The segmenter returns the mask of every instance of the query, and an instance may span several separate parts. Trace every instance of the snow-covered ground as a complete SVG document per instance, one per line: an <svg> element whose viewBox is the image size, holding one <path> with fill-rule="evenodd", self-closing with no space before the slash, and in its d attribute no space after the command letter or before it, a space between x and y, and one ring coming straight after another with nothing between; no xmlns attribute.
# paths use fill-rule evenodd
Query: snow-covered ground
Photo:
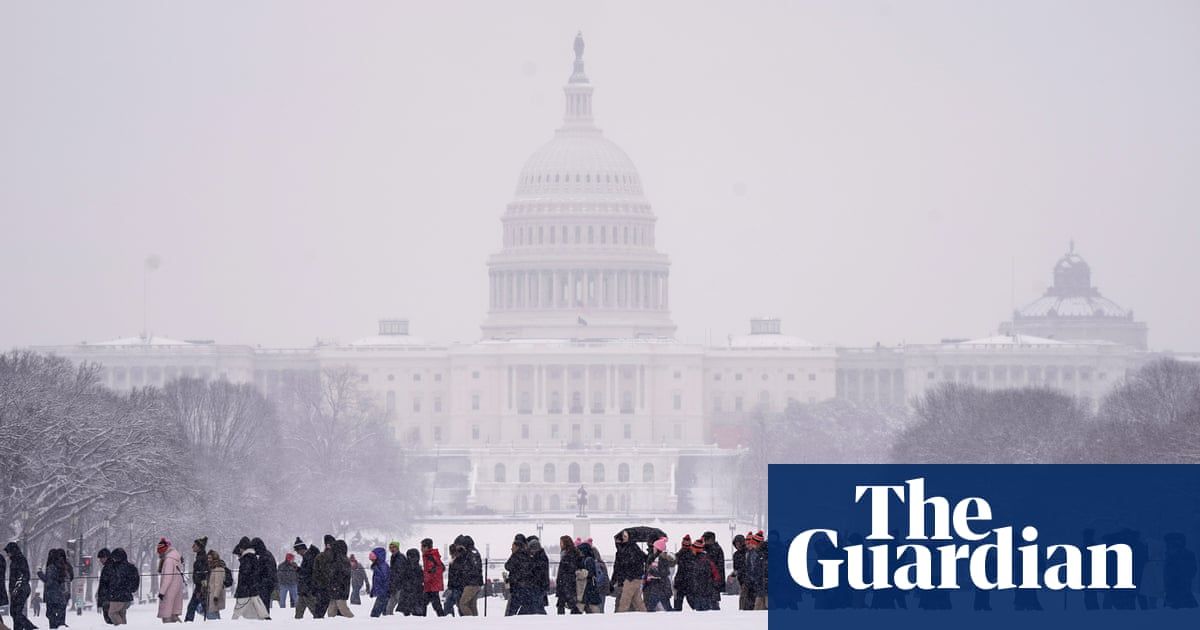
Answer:
<svg viewBox="0 0 1200 630"><path fill-rule="evenodd" d="M698 613L689 610L681 613L639 613L611 614L615 599L607 598L606 614L582 615L560 617L554 614L553 596L546 616L525 616L503 617L505 600L494 596L488 603L488 618L387 617L373 618L369 616L372 600L365 598L360 606L351 606L355 618L311 619L295 620L293 609L272 608L272 621L230 620L231 608L223 612L221 620L205 621L198 618L193 624L220 627L229 630L270 630L318 628L334 625L355 625L363 630L419 624L428 627L442 627L446 624L504 629L562 628L566 626L581 628L621 628L625 630L649 629L662 630L664 622L680 623L689 628L718 630L736 626L741 630L766 630L768 614L764 611L736 611L736 598L725 597L721 611ZM135 604L128 614L129 629L160 627L162 622L156 618L157 604ZM82 617L69 612L66 620L71 630L112 630L95 611L85 611ZM45 617L33 620L42 629L48 628ZM479 608L482 615L483 605L481 600Z"/></svg>

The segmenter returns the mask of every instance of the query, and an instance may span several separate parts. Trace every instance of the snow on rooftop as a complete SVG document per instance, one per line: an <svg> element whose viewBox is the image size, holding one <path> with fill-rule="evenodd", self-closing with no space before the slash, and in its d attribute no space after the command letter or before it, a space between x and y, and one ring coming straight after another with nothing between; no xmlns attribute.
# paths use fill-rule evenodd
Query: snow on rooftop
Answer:
<svg viewBox="0 0 1200 630"><path fill-rule="evenodd" d="M780 334L752 334L748 335L731 336L729 340L729 347L739 349L795 349L816 347L813 343L802 338Z"/></svg>
<svg viewBox="0 0 1200 630"><path fill-rule="evenodd" d="M141 336L120 338L93 343L88 345L113 347L126 346L188 346L193 344L189 342L164 337L154 336L147 337Z"/></svg>
<svg viewBox="0 0 1200 630"><path fill-rule="evenodd" d="M953 345L962 346L1046 346L1063 345L1064 342L1047 338L1038 337L1027 335L1015 334L1013 335L999 335L958 342Z"/></svg>

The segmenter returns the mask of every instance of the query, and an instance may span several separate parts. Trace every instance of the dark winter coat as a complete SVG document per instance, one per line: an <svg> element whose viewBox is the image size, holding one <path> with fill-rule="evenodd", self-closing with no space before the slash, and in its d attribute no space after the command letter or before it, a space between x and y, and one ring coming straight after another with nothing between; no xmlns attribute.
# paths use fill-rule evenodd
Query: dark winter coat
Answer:
<svg viewBox="0 0 1200 630"><path fill-rule="evenodd" d="M423 586L424 592L439 592L444 590L444 585L443 576L445 569L445 565L441 559L439 551L435 548L430 548L422 551L423 573Z"/></svg>
<svg viewBox="0 0 1200 630"><path fill-rule="evenodd" d="M597 567L592 548L588 543L582 543L578 549L582 558L582 567L587 571L588 575L582 603L590 605L600 605L603 601L605 594L601 593L596 581L597 573Z"/></svg>
<svg viewBox="0 0 1200 630"><path fill-rule="evenodd" d="M555 582L555 593L558 598L567 599L574 599L576 595L576 571L583 568L583 558L578 549L572 547L561 554Z"/></svg>
<svg viewBox="0 0 1200 630"><path fill-rule="evenodd" d="M534 560L525 547L520 547L513 551L505 565L505 570L508 575L507 579L512 589L532 587L536 585L535 573L536 569Z"/></svg>
<svg viewBox="0 0 1200 630"><path fill-rule="evenodd" d="M648 561L644 591L646 595L654 594L663 599L667 599L673 596L671 569L676 565L675 556L668 552L659 552L655 551L648 557Z"/></svg>
<svg viewBox="0 0 1200 630"><path fill-rule="evenodd" d="M68 599L68 590L71 576L62 567L52 563L44 570L37 573L43 584L44 600L48 608L53 608L66 606Z"/></svg>
<svg viewBox="0 0 1200 630"><path fill-rule="evenodd" d="M12 600L19 600L22 592L26 598L29 592L31 576L28 563L23 553L15 542L9 542L4 549L8 556L9 571L8 578L8 589Z"/></svg>
<svg viewBox="0 0 1200 630"><path fill-rule="evenodd" d="M768 543L764 541L756 548L748 550L747 557L747 563L748 583L757 597L765 597L768 593L768 552L767 547Z"/></svg>
<svg viewBox="0 0 1200 630"><path fill-rule="evenodd" d="M277 563L275 558L266 547L261 539L255 538L252 542L252 546L258 558L260 564L259 569L260 583L259 590L259 594L269 600L278 585Z"/></svg>
<svg viewBox="0 0 1200 630"><path fill-rule="evenodd" d="M7 574L7 565L3 555L0 555L0 606L5 606L9 605L8 587L5 581L5 578Z"/></svg>
<svg viewBox="0 0 1200 630"><path fill-rule="evenodd" d="M401 584L401 577L404 573L407 561L407 557L402 553L398 551L390 555L390 572L391 580L389 586L389 594L394 594L400 591Z"/></svg>
<svg viewBox="0 0 1200 630"><path fill-rule="evenodd" d="M398 612L410 613L419 611L423 612L425 607L423 583L423 575L420 552L415 549L409 549L406 553L400 576Z"/></svg>
<svg viewBox="0 0 1200 630"><path fill-rule="evenodd" d="M375 558L372 562L371 566L372 570L372 583L370 591L370 595L375 598L388 597L390 593L390 567L387 561L387 554L384 548L378 547L373 550Z"/></svg>
<svg viewBox="0 0 1200 630"><path fill-rule="evenodd" d="M253 549L243 549L238 559L239 567L235 592L235 597L240 599L260 596L262 581L259 558Z"/></svg>
<svg viewBox="0 0 1200 630"><path fill-rule="evenodd" d="M276 573L279 586L290 586L299 584L298 567L295 563L286 560L278 564Z"/></svg>
<svg viewBox="0 0 1200 630"><path fill-rule="evenodd" d="M455 555L452 554L452 558L449 565L446 577L446 585L449 590L460 590L468 585L467 578L470 562L470 555L466 550L461 550Z"/></svg>
<svg viewBox="0 0 1200 630"><path fill-rule="evenodd" d="M351 590L352 574L348 556L348 549L345 541L337 540L333 546L334 553L330 575L329 590L329 596L331 600L349 600Z"/></svg>
<svg viewBox="0 0 1200 630"><path fill-rule="evenodd" d="M192 572L192 583L196 591L202 591L202 584L208 579L209 571L207 555L207 551L202 549L196 556L193 563Z"/></svg>
<svg viewBox="0 0 1200 630"><path fill-rule="evenodd" d="M717 584L718 574L715 564L705 551L694 554L688 569L686 594L702 600L710 601L718 597Z"/></svg>
<svg viewBox="0 0 1200 630"><path fill-rule="evenodd" d="M690 577L695 556L689 547L683 547L676 553L676 558L677 568L674 579L674 588L677 593L685 594L689 593Z"/></svg>
<svg viewBox="0 0 1200 630"><path fill-rule="evenodd" d="M356 592L369 585L366 569L356 560L351 565L351 590Z"/></svg>
<svg viewBox="0 0 1200 630"><path fill-rule="evenodd" d="M462 546L467 548L467 555L470 560L469 570L467 576L467 586L474 586L479 587L484 586L484 559L480 556L479 551L475 547L475 540L469 536L462 536Z"/></svg>
<svg viewBox="0 0 1200 630"><path fill-rule="evenodd" d="M719 591L724 591L726 582L725 554L723 548L715 541L711 543L706 543L705 551L717 569L718 575L717 587Z"/></svg>
<svg viewBox="0 0 1200 630"><path fill-rule="evenodd" d="M747 577L746 572L746 560L747 550L744 546L742 549L736 549L732 555L733 571L739 584L745 586Z"/></svg>
<svg viewBox="0 0 1200 630"><path fill-rule="evenodd" d="M313 582L315 586L315 592L318 596L323 595L329 595L332 591L333 577L334 569L336 562L336 555L332 545L330 547L320 552L315 558L313 570ZM335 599L330 595L330 599Z"/></svg>
<svg viewBox="0 0 1200 630"><path fill-rule="evenodd" d="M102 610L106 609L109 602L108 595L111 578L111 572L109 572L109 578L105 580L105 570L111 562L111 552L105 548L96 554L98 560L102 553L105 557L100 563L100 568L96 587L95 596L96 605L98 609Z"/></svg>
<svg viewBox="0 0 1200 630"><path fill-rule="evenodd" d="M529 553L533 561L533 585L543 594L548 592L550 588L549 567L549 561L548 556L537 540L531 540L528 546Z"/></svg>
<svg viewBox="0 0 1200 630"><path fill-rule="evenodd" d="M641 581L644 576L646 564L646 554L633 542L616 543L617 549L611 577L612 584L619 584L628 580Z"/></svg>
<svg viewBox="0 0 1200 630"><path fill-rule="evenodd" d="M131 602L133 598L133 593L139 590L141 581L136 567L128 561L126 551L121 548L116 548L112 553L109 560L102 569L101 579L104 583L106 574L108 578L105 586L107 601L112 602Z"/></svg>
<svg viewBox="0 0 1200 630"><path fill-rule="evenodd" d="M314 569L319 553L315 547L308 547L303 555L301 559L301 564L297 572L298 586L298 592L301 597L315 597L318 593L314 577Z"/></svg>
<svg viewBox="0 0 1200 630"><path fill-rule="evenodd" d="M481 556L476 548L472 537L464 535L462 543L466 550L469 561L467 579L466 585L483 586L483 562Z"/></svg>

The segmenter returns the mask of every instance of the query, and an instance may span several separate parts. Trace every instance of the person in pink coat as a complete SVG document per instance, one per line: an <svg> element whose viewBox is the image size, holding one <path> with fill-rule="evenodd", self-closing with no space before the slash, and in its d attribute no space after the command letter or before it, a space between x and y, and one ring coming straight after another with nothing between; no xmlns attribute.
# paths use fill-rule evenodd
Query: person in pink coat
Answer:
<svg viewBox="0 0 1200 630"><path fill-rule="evenodd" d="M160 557L159 571L160 575L158 596L159 603L157 616L165 623L176 623L181 621L180 617L183 607L184 579L182 559L179 553L171 544L169 539L161 538L157 547L157 551Z"/></svg>

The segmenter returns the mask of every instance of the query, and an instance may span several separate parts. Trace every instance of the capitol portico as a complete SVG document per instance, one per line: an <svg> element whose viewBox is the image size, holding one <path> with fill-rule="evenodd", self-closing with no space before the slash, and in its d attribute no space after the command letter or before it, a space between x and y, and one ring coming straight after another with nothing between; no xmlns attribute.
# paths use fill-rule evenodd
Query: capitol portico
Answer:
<svg viewBox="0 0 1200 630"><path fill-rule="evenodd" d="M777 317L754 317L747 332L717 346L677 343L670 313L668 257L655 247L655 217L632 160L594 124L593 87L585 72L583 39L575 38L573 68L565 87L565 117L552 138L528 159L517 178L516 191L503 214L501 248L487 260L491 296L480 340L463 344L433 344L411 333L407 319L381 319L377 333L353 342L294 349L268 349L146 336L36 349L102 365L105 382L116 389L162 384L181 376L251 382L269 394L293 379L310 378L327 368L352 367L387 414L402 445L428 455L426 476L436 511L574 512L577 487L586 486L592 511L731 513L740 428L756 413L839 398L873 404L902 405L929 388L945 382L965 382L989 388L1047 385L1093 403L1146 359L1146 327L1090 286L1090 269L1072 249L1056 268L1056 288L1004 325L1005 334L898 347L839 348L788 335ZM1043 307L1048 296L1061 306Z"/></svg>

